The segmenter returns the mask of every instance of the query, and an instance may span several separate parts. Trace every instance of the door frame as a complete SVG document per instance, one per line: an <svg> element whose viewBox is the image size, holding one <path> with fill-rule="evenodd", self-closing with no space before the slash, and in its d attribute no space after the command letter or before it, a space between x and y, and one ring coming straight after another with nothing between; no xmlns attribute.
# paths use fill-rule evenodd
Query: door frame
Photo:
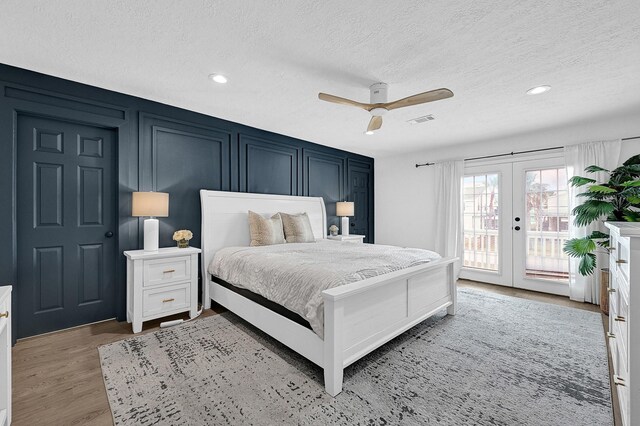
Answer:
<svg viewBox="0 0 640 426"><path fill-rule="evenodd" d="M511 168L510 164L497 163L481 164L464 167L464 177L472 175L491 174L498 173L498 184L499 204L498 217L499 231L499 245L502 249L498 253L498 271L485 270L477 268L465 267L464 262L460 272L460 278L511 287L512 285L512 261L506 257L511 251L512 242L511 233L512 203L508 202L505 203L501 200L507 200L503 194L510 194L512 190Z"/></svg>
<svg viewBox="0 0 640 426"><path fill-rule="evenodd" d="M511 266L505 270L501 270L497 273L471 268L461 267L460 278L546 293L565 296L569 296L569 283L560 283L549 280L529 278L516 281L516 264L520 264L524 269L524 246L521 251L521 255L516 262L516 244L521 243L514 237L512 228L518 224L513 219L517 216L522 217L522 210L517 210L516 203L522 207L524 203L524 191L519 191L519 200L513 200L515 185L520 185L524 178L515 174L516 164L523 165L524 163L536 161L553 167L565 165L563 150L519 155L516 159L512 157L499 158L488 160L472 160L469 165L465 165L464 176L474 174L476 170L480 173L495 171L506 165L510 168L511 179L509 190L509 196L512 200L507 209L510 214L508 221L503 221L500 231L507 228L510 239L504 245L512 253Z"/></svg>
<svg viewBox="0 0 640 426"><path fill-rule="evenodd" d="M368 203L368 207L370 214L368 226L368 231L365 237L366 242L373 244L375 243L375 213L374 208L375 204L374 195L375 191L371 189L375 188L374 178L373 165L374 164L351 159L347 159L347 169L345 174L346 178L346 188L345 188L348 200L346 201L351 201L352 188L351 181L351 171L354 170L369 174Z"/></svg>
<svg viewBox="0 0 640 426"><path fill-rule="evenodd" d="M112 205L110 211L103 210L105 215L110 215L110 221L112 225L109 229L115 231L119 221L118 212L118 152L117 148L118 144L118 128L82 123L75 120L70 120L30 113L19 112L16 116L16 124L22 119L27 120L48 120L61 123L67 126L82 126L101 129L112 133L111 157L108 166L110 168L111 178L109 182L103 180L103 185L111 185L110 191L111 201ZM118 273L117 269L119 244L118 243L118 236L114 235L115 240L110 254L111 254L113 261L108 264L104 264L104 268L113 268L112 281L111 285L112 287L110 308L107 318L101 319L99 321L115 318L117 309ZM76 326L95 322L95 319L88 320L85 318L81 324L75 324L55 327L51 330L44 331L25 326L21 323L26 317L17 314L13 316L18 324L16 339L19 339L57 331ZM22 279L20 267L18 268L16 278L18 284L13 292L18 297L25 297L25 290L21 284ZM19 224L22 223L24 228L24 222L21 222L18 199L20 193L16 193L16 204L14 207L16 211L16 229L19 229ZM20 148L16 147L16 169L21 166ZM16 140L20 138L19 126L16 126ZM16 245L16 250L20 250L20 243L25 241L21 238ZM16 170L16 189L20 183L18 178L19 174ZM65 186L69 184L63 185L63 193L67 192ZM20 266L20 262L17 258L17 266ZM71 185L78 185L75 181ZM77 174L72 169L72 174ZM27 248L32 244L26 244ZM30 136L26 135L27 140ZM67 294L66 289L63 293Z"/></svg>
<svg viewBox="0 0 640 426"><path fill-rule="evenodd" d="M20 88L35 95L34 101L4 97L0 103L0 136L10 143L0 144L0 191L10 195L10 208L0 210L0 231L10 239L10 256L0 261L0 267L6 268L3 277L9 277L2 285L13 285L15 290L19 285L17 274L17 162L17 129L18 115L22 114L42 117L113 129L116 133L116 145L114 154L116 158L114 181L117 196L116 205L118 212L131 210L131 200L126 188L135 189L138 183L137 176L134 172L137 168L137 146L128 143L132 129L127 108L115 105L68 96L63 96L53 92L0 81L0 94L6 92L6 88ZM138 224L136 220L123 221L117 216L116 244L117 248L115 278L116 282L115 303L115 315L118 320L124 320L126 316L126 271L124 262L119 254L128 248L137 246ZM89 112L84 108L88 103L122 112L121 118ZM17 312L20 302L18 292L14 290L12 298L12 311ZM17 340L18 322L12 321L12 344ZM39 103L38 96L45 96L50 101L46 104ZM71 109L70 105L78 108Z"/></svg>
<svg viewBox="0 0 640 426"><path fill-rule="evenodd" d="M564 296L569 296L569 285L568 281L561 281L547 280L539 278L527 278L525 274L526 266L526 231L524 220L521 232L516 230L513 234L513 286L519 288L535 291ZM563 157L557 156L552 157L521 160L513 162L514 193L517 197L513 197L513 217L525 217L524 207L526 194L525 187L526 183L525 174L526 170L533 170L547 168L560 168L566 165ZM534 162L537 164L531 164L531 167L527 167L528 163ZM515 189L519 187L519 191Z"/></svg>

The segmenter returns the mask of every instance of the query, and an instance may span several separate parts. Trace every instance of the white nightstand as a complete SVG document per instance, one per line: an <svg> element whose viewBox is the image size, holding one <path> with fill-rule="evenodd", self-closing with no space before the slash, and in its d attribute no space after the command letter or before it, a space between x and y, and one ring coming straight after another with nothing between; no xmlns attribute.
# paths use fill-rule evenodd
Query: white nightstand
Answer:
<svg viewBox="0 0 640 426"><path fill-rule="evenodd" d="M147 252L143 250L125 251L124 254L127 258L127 322L133 323L133 333L139 333L142 329L142 322L186 311L190 311L190 318L194 318L197 314L198 308L197 304L198 260L200 249L193 247L181 249L172 246L171 248L161 248L156 252Z"/></svg>
<svg viewBox="0 0 640 426"><path fill-rule="evenodd" d="M364 235L360 235L350 234L351 235L344 236L342 235L332 236L330 235L326 237L330 240L353 243L363 243L363 241L365 237Z"/></svg>

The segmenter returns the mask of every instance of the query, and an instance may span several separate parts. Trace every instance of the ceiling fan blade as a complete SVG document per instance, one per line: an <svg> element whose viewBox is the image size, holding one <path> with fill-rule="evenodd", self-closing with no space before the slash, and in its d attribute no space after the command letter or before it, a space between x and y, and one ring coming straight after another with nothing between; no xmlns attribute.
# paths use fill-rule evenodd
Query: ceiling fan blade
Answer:
<svg viewBox="0 0 640 426"><path fill-rule="evenodd" d="M340 97L324 93L319 93L318 96L319 99L325 101L339 104L358 107L367 110L371 109L371 105Z"/></svg>
<svg viewBox="0 0 640 426"><path fill-rule="evenodd" d="M390 110L431 102L453 97L453 93L450 89L442 88L407 97L396 101L386 103L383 107Z"/></svg>
<svg viewBox="0 0 640 426"><path fill-rule="evenodd" d="M382 125L382 116L373 116L371 119L367 128L367 132L372 131L374 131L380 129Z"/></svg>

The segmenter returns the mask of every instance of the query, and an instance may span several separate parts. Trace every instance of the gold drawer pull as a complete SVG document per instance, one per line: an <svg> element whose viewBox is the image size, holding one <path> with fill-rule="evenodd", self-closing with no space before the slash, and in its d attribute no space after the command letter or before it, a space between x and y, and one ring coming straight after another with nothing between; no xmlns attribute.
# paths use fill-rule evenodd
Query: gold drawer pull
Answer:
<svg viewBox="0 0 640 426"><path fill-rule="evenodd" d="M624 379L617 375L614 375L614 376L613 380L615 385L624 386L626 386L625 382L624 384Z"/></svg>
<svg viewBox="0 0 640 426"><path fill-rule="evenodd" d="M5 311L4 313L0 313L0 318L4 317L5 318L9 318L9 311Z"/></svg>
<svg viewBox="0 0 640 426"><path fill-rule="evenodd" d="M175 269L171 269L163 271L163 274L170 273L176 272L175 271Z"/></svg>
<svg viewBox="0 0 640 426"><path fill-rule="evenodd" d="M626 318L621 316L617 316L613 319L615 320L613 321L626 322Z"/></svg>
<svg viewBox="0 0 640 426"><path fill-rule="evenodd" d="M608 289L608 293L615 293L616 291L616 289L614 288L609 287Z"/></svg>
<svg viewBox="0 0 640 426"><path fill-rule="evenodd" d="M614 333L608 332L607 335L608 338L614 338L616 337Z"/></svg>
<svg viewBox="0 0 640 426"><path fill-rule="evenodd" d="M627 261L623 259L620 259L616 260L616 263L619 264L623 264L627 263Z"/></svg>
<svg viewBox="0 0 640 426"><path fill-rule="evenodd" d="M176 300L174 298L170 298L168 299L163 299L163 301L161 302L165 303L172 302Z"/></svg>

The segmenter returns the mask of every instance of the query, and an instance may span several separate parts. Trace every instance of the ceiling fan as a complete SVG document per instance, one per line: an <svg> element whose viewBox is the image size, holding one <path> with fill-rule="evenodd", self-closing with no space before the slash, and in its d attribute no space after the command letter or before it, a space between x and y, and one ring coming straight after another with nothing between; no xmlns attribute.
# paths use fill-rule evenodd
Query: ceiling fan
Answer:
<svg viewBox="0 0 640 426"><path fill-rule="evenodd" d="M382 116L388 111L396 109L426 103L440 100L452 97L453 93L451 90L444 88L434 90L414 95L395 101L387 102L388 85L385 83L376 83L370 86L370 103L364 103L324 93L319 93L318 98L324 101L361 108L369 112L372 116L366 131L367 134L371 134L376 130L380 129L382 125Z"/></svg>

